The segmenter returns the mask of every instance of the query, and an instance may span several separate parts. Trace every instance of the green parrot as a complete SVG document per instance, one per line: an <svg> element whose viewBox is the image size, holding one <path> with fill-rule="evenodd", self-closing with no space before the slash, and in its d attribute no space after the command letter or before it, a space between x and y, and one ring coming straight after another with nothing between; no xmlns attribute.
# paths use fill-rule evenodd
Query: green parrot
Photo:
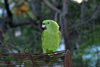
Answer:
<svg viewBox="0 0 100 67"><path fill-rule="evenodd" d="M50 53L56 51L58 50L56 49L58 49L62 38L61 37L61 32L59 30L59 25L57 24L58 23L52 20L44 20L42 24L45 25L46 29L42 32L41 38L42 40L42 44L43 52L46 53Z"/></svg>

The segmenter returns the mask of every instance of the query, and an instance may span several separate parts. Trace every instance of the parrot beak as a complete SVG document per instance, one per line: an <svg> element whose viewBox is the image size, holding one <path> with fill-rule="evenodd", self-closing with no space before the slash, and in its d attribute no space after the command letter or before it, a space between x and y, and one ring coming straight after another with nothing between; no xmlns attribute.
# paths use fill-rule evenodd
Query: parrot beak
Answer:
<svg viewBox="0 0 100 67"><path fill-rule="evenodd" d="M45 28L46 27L43 23L42 26L42 28Z"/></svg>
<svg viewBox="0 0 100 67"><path fill-rule="evenodd" d="M46 27L43 23L42 25L42 28L45 29L46 29Z"/></svg>

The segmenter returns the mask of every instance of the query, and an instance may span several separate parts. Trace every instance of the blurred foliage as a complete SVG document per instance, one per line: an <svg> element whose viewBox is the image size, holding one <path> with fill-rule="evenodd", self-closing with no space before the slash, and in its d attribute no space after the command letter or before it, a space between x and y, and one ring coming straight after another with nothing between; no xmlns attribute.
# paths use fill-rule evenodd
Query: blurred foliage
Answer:
<svg viewBox="0 0 100 67"><path fill-rule="evenodd" d="M34 11L34 8L32 6L31 2L33 1L29 0L9 0L10 11L12 12L13 22L14 24L18 24L23 23L28 21L29 22L33 23L33 24L27 25L28 24L24 25L20 26L21 25L12 28L7 25L8 29L6 33L5 31L2 36L3 36L4 45L10 49L5 50L0 48L0 52L5 52L9 53L12 52L16 52L23 53L25 48L28 49L25 51L33 53L42 53L41 40L41 34L42 29L41 28L41 24L42 20L47 19L53 19L54 21L55 12L48 7L43 1L37 0L33 0L34 2L35 7L36 7ZM80 4L76 2L71 1L68 3L69 11L69 17L71 21L71 22L68 27L70 27L74 25L79 24L83 22L88 22L88 24L86 24L76 27L73 29L69 30L70 34L74 34L75 36L76 37L72 36L73 37L71 38L75 40L72 40L75 45L75 47L72 47L72 54L73 66L79 67L83 64L84 66L82 67L91 67L95 66L96 67L96 63L98 63L97 59L93 59L95 55L99 58L100 55L99 54L97 51L99 50L100 51L100 18L99 20L100 15L98 14L97 14L94 16L95 20L89 21L87 20L91 20L92 15L95 14L96 11L98 6L100 6L100 0L88 0L87 2L81 3ZM0 9L4 9L3 16L1 16L2 14L0 13L0 17L6 20L8 19L5 19L7 15L6 9L4 7L4 0L0 0ZM58 2L55 1L57 0L50 0L50 3L57 7L58 6ZM91 54L92 56L85 59L86 57L83 56L88 56L86 55ZM0 24L0 33L2 29L2 24ZM84 10L82 10L82 5L84 5ZM35 23L37 28L34 27L34 25ZM31 20L33 20L38 20L35 22ZM100 12L100 7L98 11ZM95 51L92 49L95 48ZM60 9L62 10L62 6ZM0 23L2 22L0 19ZM94 65L91 64L94 63ZM83 17L82 15L83 12ZM38 27L39 29L37 29ZM40 28L41 30L39 30ZM73 31L74 29L74 33ZM0 45L1 47L1 43ZM73 46L72 44L71 46ZM77 49L74 49L75 48Z"/></svg>

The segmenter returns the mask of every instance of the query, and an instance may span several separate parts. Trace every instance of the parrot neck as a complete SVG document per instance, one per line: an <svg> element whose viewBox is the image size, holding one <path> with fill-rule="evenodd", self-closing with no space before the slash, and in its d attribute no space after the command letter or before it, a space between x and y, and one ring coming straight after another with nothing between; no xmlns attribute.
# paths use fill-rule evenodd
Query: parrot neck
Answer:
<svg viewBox="0 0 100 67"><path fill-rule="evenodd" d="M54 33L60 30L59 29L58 27L47 27L47 30L51 31L49 32L54 32Z"/></svg>

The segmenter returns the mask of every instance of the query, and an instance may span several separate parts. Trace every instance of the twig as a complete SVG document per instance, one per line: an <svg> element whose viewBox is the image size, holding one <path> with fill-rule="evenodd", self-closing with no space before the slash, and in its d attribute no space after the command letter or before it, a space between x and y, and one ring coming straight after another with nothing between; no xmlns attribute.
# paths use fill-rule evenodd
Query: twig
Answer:
<svg viewBox="0 0 100 67"><path fill-rule="evenodd" d="M34 0L31 0L32 11L36 13L35 9Z"/></svg>
<svg viewBox="0 0 100 67"><path fill-rule="evenodd" d="M43 0L46 5L53 10L59 13L62 12L60 10L55 7L47 0Z"/></svg>

